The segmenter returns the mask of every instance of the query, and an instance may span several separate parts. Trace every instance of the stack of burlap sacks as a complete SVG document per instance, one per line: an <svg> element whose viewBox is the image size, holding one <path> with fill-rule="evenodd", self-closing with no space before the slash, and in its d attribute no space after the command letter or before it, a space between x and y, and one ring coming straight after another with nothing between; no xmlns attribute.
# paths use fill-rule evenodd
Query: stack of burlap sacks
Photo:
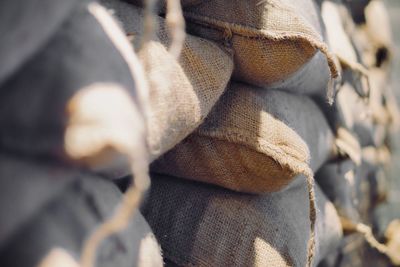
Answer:
<svg viewBox="0 0 400 267"><path fill-rule="evenodd" d="M7 216L0 227L0 262L17 266L46 265L53 248L61 247L77 261L85 255L85 241L101 222L110 216L121 195L110 180L133 174L136 187L146 189L145 177L149 163L152 183L143 205L124 231L106 240L97 252L97 265L102 266L160 266L164 263L172 266L348 266L370 236L360 227L370 223L369 215L375 204L385 198L385 180L383 168L390 158L390 134L397 127L397 109L388 81L391 52L390 28L381 1L357 2L298 0L181 0L186 33L179 56L175 56L169 49L179 28L179 16L166 8L171 1L160 1L155 6L158 16L147 13L144 8L150 1L131 0L61 1L48 2L52 23L45 23L33 0L30 14L38 14L32 27L42 29L30 46L22 46L19 54L6 53L0 54L8 66L0 71L1 101L0 113L1 185L11 193L2 195L0 211ZM383 253L394 263L399 264L393 252L395 242L389 238ZM14 38L0 46L0 53L8 51L24 31L16 27ZM349 253L347 246L359 237L362 244ZM111 234L120 230L118 225L102 229ZM31 176L37 177L33 189L27 190ZM2 8L15 10L18 5L16 1ZM93 266L82 260L82 266ZM13 205L18 212L12 216ZM127 200L127 206L136 207Z"/></svg>
<svg viewBox="0 0 400 267"><path fill-rule="evenodd" d="M154 138L150 135L152 185L142 211L161 245L166 263L173 266L286 266L345 265L346 246L355 235L365 241L367 234L358 228L370 223L368 216L374 205L385 198L383 167L389 158L388 135L395 130L397 116L396 104L388 84L391 50L390 28L381 1L372 1L365 10L366 3L342 3L338 1L244 1L240 0L182 1L187 34L179 60L174 62L166 51L170 41L165 19L166 9L164 4L157 6L160 16L155 18L157 31L150 44L140 47L143 31L145 1L104 0L103 4L119 19L145 67L150 87L150 132L155 131ZM358 7L365 16L365 22L356 25L351 15ZM343 229L347 233L362 232L343 238Z"/></svg>

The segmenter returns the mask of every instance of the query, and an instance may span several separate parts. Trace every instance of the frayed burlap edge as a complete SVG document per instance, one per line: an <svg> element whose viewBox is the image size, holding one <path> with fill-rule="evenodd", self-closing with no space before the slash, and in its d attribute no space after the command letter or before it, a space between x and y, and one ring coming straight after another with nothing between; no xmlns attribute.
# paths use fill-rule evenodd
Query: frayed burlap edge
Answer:
<svg viewBox="0 0 400 267"><path fill-rule="evenodd" d="M254 39L266 39L274 41L305 41L310 44L310 46L322 52L325 56L327 60L331 75L331 79L335 79L339 77L339 69L335 55L329 51L328 45L322 41L317 41L315 36L295 32L279 31L270 31L251 27L239 24L221 21L216 19L205 16L202 16L189 12L184 13L185 18L194 23L222 31L225 37L230 38L235 34L244 37ZM329 103L333 102L334 92L328 92L327 94ZM328 91L331 90L332 87L328 87Z"/></svg>

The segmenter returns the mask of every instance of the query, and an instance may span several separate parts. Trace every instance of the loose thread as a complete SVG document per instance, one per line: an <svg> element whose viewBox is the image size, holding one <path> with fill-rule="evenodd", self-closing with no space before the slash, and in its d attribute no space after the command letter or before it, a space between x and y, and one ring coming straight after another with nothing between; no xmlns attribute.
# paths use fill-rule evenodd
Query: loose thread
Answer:
<svg viewBox="0 0 400 267"><path fill-rule="evenodd" d="M95 266L96 260L96 254L101 243L110 236L123 230L128 226L131 219L137 210L144 193L150 187L149 166L149 157L147 144L138 140L131 146L118 142L109 144L117 151L126 156L131 164L131 170L135 180L125 194L119 206L113 216L98 226L85 242L82 249L80 264L81 267L91 267ZM98 21L106 33L127 62L135 81L140 98L145 120L147 119L148 113L148 85L144 75L142 66L137 59L123 33L104 8L97 3L93 3L88 6L89 11ZM147 0L150 11L148 15L152 18L153 16L151 12L154 8L154 0ZM151 38L151 34L154 30L154 26L150 22L145 30ZM147 137L147 128L145 127L143 135Z"/></svg>
<svg viewBox="0 0 400 267"><path fill-rule="evenodd" d="M363 235L367 243L373 248L390 258L392 256L390 256L388 247L384 244L380 243L373 235L371 227L362 223L356 223L347 218L343 217L340 218L342 224L343 230L350 232L357 232Z"/></svg>
<svg viewBox="0 0 400 267"><path fill-rule="evenodd" d="M157 19L155 13L155 11L157 0L146 0L145 9L144 13L143 36L140 42L139 49L139 51L150 41L153 39L153 36L157 30Z"/></svg>
<svg viewBox="0 0 400 267"><path fill-rule="evenodd" d="M166 23L168 27L168 30L171 36L172 40L169 48L169 52L177 59L178 59L183 47L186 34L185 31L185 22L182 11L180 0L167 0L167 6Z"/></svg>
<svg viewBox="0 0 400 267"><path fill-rule="evenodd" d="M307 261L306 266L310 267L312 264L314 258L315 252L315 227L317 215L316 201L315 192L314 181L313 172L309 169L304 172L305 177L306 175L308 191L309 199L309 209L310 231L310 237L308 241L307 248Z"/></svg>

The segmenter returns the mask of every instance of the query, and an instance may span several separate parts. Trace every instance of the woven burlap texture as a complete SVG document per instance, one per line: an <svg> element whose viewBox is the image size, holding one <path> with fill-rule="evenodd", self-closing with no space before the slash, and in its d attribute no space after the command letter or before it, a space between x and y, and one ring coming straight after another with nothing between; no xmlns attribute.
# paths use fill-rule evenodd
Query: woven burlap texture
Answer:
<svg viewBox="0 0 400 267"><path fill-rule="evenodd" d="M237 191L260 193L280 190L290 182L296 174L301 173L310 166L312 170L316 170L332 155L334 139L330 129L323 115L316 105L309 98L273 90L264 90L238 83L232 83L205 121L199 128L182 142L157 160L152 166L152 171L219 185Z"/></svg>
<svg viewBox="0 0 400 267"><path fill-rule="evenodd" d="M200 38L187 35L181 55L177 62L167 50L170 40L162 18L158 17L157 21L158 31L151 42L138 51L139 57L144 64L150 86L150 115L148 123L149 134L148 139L152 159L156 158L173 147L190 133L202 122L225 89L233 71L233 63L230 55L211 42ZM133 43L137 49L143 29L143 12L140 8L115 0L103 0L104 5L115 11L116 16L120 19L127 34L133 37Z"/></svg>
<svg viewBox="0 0 400 267"><path fill-rule="evenodd" d="M184 15L187 21L188 31L205 38L214 40L233 49L235 65L234 78L237 80L260 86L265 86L284 79L299 69L319 50L326 55L331 72L332 78L337 76L337 68L333 58L323 40L319 12L313 1L307 0L296 1L282 0L265 1L253 0L248 1L234 0L215 0L204 2L193 7L189 7L184 10Z"/></svg>
<svg viewBox="0 0 400 267"><path fill-rule="evenodd" d="M268 85L268 89L282 90L293 93L298 94L303 94L312 96L316 97L326 103L326 98L330 84L330 72L326 58L324 54L318 51L311 59L298 70L283 80Z"/></svg>
<svg viewBox="0 0 400 267"><path fill-rule="evenodd" d="M153 174L153 185L149 194L149 198L142 212L154 231L162 246L165 258L172 260L179 266L303 266L307 258L307 241L310 235L310 224L308 216L307 193L306 181L303 176L299 176L293 184L285 191L257 196L238 193L220 188ZM315 265L328 253L338 245L341 235L340 223L336 211L318 188L317 193L318 208L316 230L316 250Z"/></svg>

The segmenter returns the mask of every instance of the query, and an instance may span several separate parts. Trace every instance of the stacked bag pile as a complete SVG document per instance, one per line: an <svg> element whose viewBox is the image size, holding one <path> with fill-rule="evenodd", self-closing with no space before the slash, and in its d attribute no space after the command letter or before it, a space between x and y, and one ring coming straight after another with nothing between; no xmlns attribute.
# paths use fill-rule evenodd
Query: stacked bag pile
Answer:
<svg viewBox="0 0 400 267"><path fill-rule="evenodd" d="M371 215L375 206L385 200L387 191L384 168L390 159L390 137L398 128L398 112L392 90L388 84L392 46L387 14L381 1L297 0L169 0L165 1L117 0L40 0L31 0L24 4L14 0L0 3L0 32L9 31L10 38L0 44L0 58L4 64L0 71L0 178L1 188L0 262L6 266L54 266L55 262L70 262L68 266L312 266L353 266L364 263L360 253L371 249L379 260L398 264L399 229L395 220L387 232L387 240L378 240L373 236ZM150 185L145 197L139 209L141 197ZM30 38L30 42L21 42L21 38Z"/></svg>

